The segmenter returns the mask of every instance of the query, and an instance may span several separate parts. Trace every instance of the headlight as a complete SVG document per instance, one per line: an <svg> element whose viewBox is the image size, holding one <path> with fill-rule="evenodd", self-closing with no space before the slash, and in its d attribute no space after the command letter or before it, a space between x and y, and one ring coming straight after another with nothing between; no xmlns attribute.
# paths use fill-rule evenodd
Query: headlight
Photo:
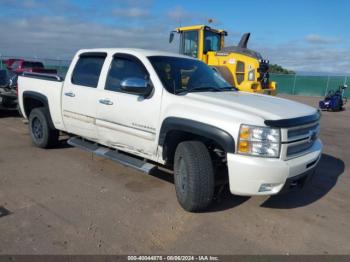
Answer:
<svg viewBox="0 0 350 262"><path fill-rule="evenodd" d="M255 81L255 70L253 69L249 71L248 76L248 80L251 81Z"/></svg>
<svg viewBox="0 0 350 262"><path fill-rule="evenodd" d="M280 130L275 128L262 127L245 125L241 125L240 129L238 145L238 153L246 155L265 157L278 158L280 153Z"/></svg>

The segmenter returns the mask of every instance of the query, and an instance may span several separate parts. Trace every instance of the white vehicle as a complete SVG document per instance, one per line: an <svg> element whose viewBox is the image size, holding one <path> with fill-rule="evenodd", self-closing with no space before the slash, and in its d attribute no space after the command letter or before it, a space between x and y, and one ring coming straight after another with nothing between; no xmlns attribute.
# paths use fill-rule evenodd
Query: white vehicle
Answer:
<svg viewBox="0 0 350 262"><path fill-rule="evenodd" d="M219 176L226 173L231 193L237 195L273 195L285 190L302 187L312 175L320 159L323 143L318 139L320 113L313 107L284 99L270 96L241 92L232 87L213 70L201 61L184 56L162 52L137 49L94 49L79 51L73 59L65 79L50 75L28 74L19 77L18 84L20 108L25 118L29 118L29 130L34 144L39 147L46 148L53 146L58 140L59 130L72 135L68 143L145 172L149 172L157 166L166 167L173 170L177 198L182 207L190 212L206 209L213 199L215 184Z"/></svg>

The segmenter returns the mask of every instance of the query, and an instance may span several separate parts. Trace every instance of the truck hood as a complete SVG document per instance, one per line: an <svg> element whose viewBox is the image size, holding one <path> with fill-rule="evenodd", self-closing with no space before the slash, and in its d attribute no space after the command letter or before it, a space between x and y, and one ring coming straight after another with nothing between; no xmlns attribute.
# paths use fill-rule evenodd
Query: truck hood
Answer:
<svg viewBox="0 0 350 262"><path fill-rule="evenodd" d="M238 91L225 91L223 92L206 92L188 93L186 96L191 99L212 105L221 106L227 109L235 110L258 116L266 120L276 120L293 118L316 114L317 109L307 105L278 97L256 94Z"/></svg>

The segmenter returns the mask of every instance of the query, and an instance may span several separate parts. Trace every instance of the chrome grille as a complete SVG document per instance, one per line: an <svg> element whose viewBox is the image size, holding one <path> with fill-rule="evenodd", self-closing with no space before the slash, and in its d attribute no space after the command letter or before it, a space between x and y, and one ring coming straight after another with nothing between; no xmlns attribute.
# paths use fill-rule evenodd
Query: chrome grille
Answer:
<svg viewBox="0 0 350 262"><path fill-rule="evenodd" d="M315 132L317 133L319 128L319 124L317 123L310 126L294 129L288 130L288 141L291 141L301 139L309 136L310 132Z"/></svg>
<svg viewBox="0 0 350 262"><path fill-rule="evenodd" d="M320 127L318 122L315 122L310 124L298 127L289 128L287 132L287 150L286 154L287 158L290 158L298 156L308 152L309 149L313 146L319 135L319 133Z"/></svg>
<svg viewBox="0 0 350 262"><path fill-rule="evenodd" d="M309 141L294 145L289 145L287 151L287 155L288 157L291 156L302 153L302 152L306 151L310 148L311 148L314 143L314 141L309 142Z"/></svg>

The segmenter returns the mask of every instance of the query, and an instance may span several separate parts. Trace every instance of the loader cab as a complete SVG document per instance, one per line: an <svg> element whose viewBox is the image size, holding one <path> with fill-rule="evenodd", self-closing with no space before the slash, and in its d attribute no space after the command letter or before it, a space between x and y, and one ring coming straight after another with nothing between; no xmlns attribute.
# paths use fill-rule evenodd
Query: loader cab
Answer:
<svg viewBox="0 0 350 262"><path fill-rule="evenodd" d="M224 38L227 34L226 31L213 29L208 26L202 25L197 26L180 27L171 32L169 42L173 42L172 41L174 37L174 33L178 33L180 36L179 52L181 54L200 59L206 62L206 54L211 51L217 52L223 48L224 44Z"/></svg>

